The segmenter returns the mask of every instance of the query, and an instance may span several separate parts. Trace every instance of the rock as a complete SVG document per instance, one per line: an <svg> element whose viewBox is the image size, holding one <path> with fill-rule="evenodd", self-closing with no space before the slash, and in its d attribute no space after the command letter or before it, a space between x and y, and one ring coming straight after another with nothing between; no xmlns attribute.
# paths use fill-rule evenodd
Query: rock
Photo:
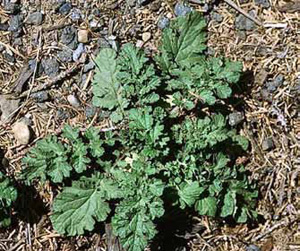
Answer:
<svg viewBox="0 0 300 251"><path fill-rule="evenodd" d="M224 15L219 14L216 12L212 12L211 15L212 19L218 22L222 22L224 17L222 16Z"/></svg>
<svg viewBox="0 0 300 251"><path fill-rule="evenodd" d="M40 103L47 101L49 98L48 92L46 91L39 91L41 92L34 93L29 96L32 98L37 102Z"/></svg>
<svg viewBox="0 0 300 251"><path fill-rule="evenodd" d="M6 23L0 23L0 31L7 31L9 29L9 25Z"/></svg>
<svg viewBox="0 0 300 251"><path fill-rule="evenodd" d="M157 25L158 27L158 28L162 29L166 28L169 24L170 23L170 19L164 16L160 18Z"/></svg>
<svg viewBox="0 0 300 251"><path fill-rule="evenodd" d="M74 50L77 46L78 43L77 38L77 30L72 26L66 26L62 31L61 38L60 36L60 41L71 49Z"/></svg>
<svg viewBox="0 0 300 251"><path fill-rule="evenodd" d="M7 3L4 7L4 10L9 14L14 15L20 12L21 8L21 7L18 3L14 3L10 2L11 3Z"/></svg>
<svg viewBox="0 0 300 251"><path fill-rule="evenodd" d="M284 80L284 76L281 74L279 74L273 81L269 82L266 83L267 90L272 93L273 92L275 92L279 86L280 87L283 84Z"/></svg>
<svg viewBox="0 0 300 251"><path fill-rule="evenodd" d="M89 34L88 30L79 30L78 33L78 42L81 43L88 43L89 39Z"/></svg>
<svg viewBox="0 0 300 251"><path fill-rule="evenodd" d="M25 145L29 143L31 134L30 135L30 130L28 126L24 121L19 121L21 122L16 122L12 127L12 131L14 135L16 140L17 140L18 144L23 145Z"/></svg>
<svg viewBox="0 0 300 251"><path fill-rule="evenodd" d="M89 26L92 30L93 31L99 31L99 30L101 27L102 26L100 22L95 19L93 19L89 22Z"/></svg>
<svg viewBox="0 0 300 251"><path fill-rule="evenodd" d="M230 114L229 115L229 125L234 126L238 125L240 123L244 120L244 114L241 112L234 112Z"/></svg>
<svg viewBox="0 0 300 251"><path fill-rule="evenodd" d="M136 0L127 0L127 4L131 7L134 7L136 4Z"/></svg>
<svg viewBox="0 0 300 251"><path fill-rule="evenodd" d="M64 48L63 50L58 52L57 55L58 58L63 62L72 62L73 58L73 50L72 50L68 48Z"/></svg>
<svg viewBox="0 0 300 251"><path fill-rule="evenodd" d="M74 8L71 10L70 17L72 20L73 21L77 21L83 18L81 10L76 8Z"/></svg>
<svg viewBox="0 0 300 251"><path fill-rule="evenodd" d="M65 15L69 13L72 8L72 7L71 3L67 2L63 4L59 7L59 13Z"/></svg>
<svg viewBox="0 0 300 251"><path fill-rule="evenodd" d="M20 100L18 99L8 99L11 98L7 95L0 95L0 102L1 118L1 122L5 123L9 121L12 117L13 112L15 112L19 106L20 102Z"/></svg>
<svg viewBox="0 0 300 251"><path fill-rule="evenodd" d="M29 60L28 64L32 72L36 71L35 70L36 64L36 59L33 59ZM42 75L43 73L43 68L41 63L38 63L36 72L36 76L38 77Z"/></svg>
<svg viewBox="0 0 300 251"><path fill-rule="evenodd" d="M262 149L265 151L272 150L274 147L274 143L272 138L270 137L266 138L264 141L263 139L262 145Z"/></svg>
<svg viewBox="0 0 300 251"><path fill-rule="evenodd" d="M92 61L90 61L87 65L86 63L83 69L83 72L86 73L91 70L95 68L95 63Z"/></svg>
<svg viewBox="0 0 300 251"><path fill-rule="evenodd" d="M12 15L10 19L9 26L8 30L17 34L15 37L19 37L17 36L21 35L22 30L22 26L23 18L21 15Z"/></svg>
<svg viewBox="0 0 300 251"><path fill-rule="evenodd" d="M87 118L91 118L94 117L94 116L96 113L98 109L95 107L91 105L92 106L86 106L85 109L85 114Z"/></svg>
<svg viewBox="0 0 300 251"><path fill-rule="evenodd" d="M70 104L74 107L78 108L80 106L80 102L78 100L76 96L72 95L68 95L67 99Z"/></svg>
<svg viewBox="0 0 300 251"><path fill-rule="evenodd" d="M244 30L248 31L252 30L256 28L256 24L253 21L241 14L239 14L236 19L235 22L236 28L240 30ZM248 13L252 16L255 16L255 11L251 11Z"/></svg>
<svg viewBox="0 0 300 251"><path fill-rule="evenodd" d="M138 5L145 5L149 3L151 1L147 0L137 0Z"/></svg>
<svg viewBox="0 0 300 251"><path fill-rule="evenodd" d="M146 41L150 40L151 36L151 33L150 32L146 32L142 34L142 39L144 42L148 42Z"/></svg>
<svg viewBox="0 0 300 251"><path fill-rule="evenodd" d="M100 17L101 16L101 12L99 8L94 8L92 11L92 15L94 15L96 17Z"/></svg>
<svg viewBox="0 0 300 251"><path fill-rule="evenodd" d="M59 108L56 113L56 115L59 120L63 120L67 119L71 117L69 113L65 110L61 108Z"/></svg>
<svg viewBox="0 0 300 251"><path fill-rule="evenodd" d="M187 5L182 3L177 3L175 6L174 12L176 16L184 16L191 12L192 12L193 9Z"/></svg>
<svg viewBox="0 0 300 251"><path fill-rule="evenodd" d="M264 8L269 8L270 7L270 3L269 0L256 0L254 1L256 5L262 6Z"/></svg>
<svg viewBox="0 0 300 251"><path fill-rule="evenodd" d="M41 61L45 74L48 75L50 77L54 77L58 75L59 69L59 65L58 61L54 58L45 58L47 59L42 59L42 63Z"/></svg>
<svg viewBox="0 0 300 251"><path fill-rule="evenodd" d="M11 53L7 52L4 52L3 55L4 59L8 62L13 64L14 62L15 64L15 60L16 61L14 56L13 53L9 52Z"/></svg>
<svg viewBox="0 0 300 251"><path fill-rule="evenodd" d="M43 14L40 12L33 12L35 13L31 13L28 17L26 21L27 24L37 25L41 25L43 20Z"/></svg>
<svg viewBox="0 0 300 251"><path fill-rule="evenodd" d="M83 44L81 43L80 43L77 48L73 53L73 61L76 61L74 62L78 61L82 54L83 53L85 52L85 48Z"/></svg>
<svg viewBox="0 0 300 251"><path fill-rule="evenodd" d="M260 251L261 249L255 245L253 244L250 245L246 247L246 251Z"/></svg>
<svg viewBox="0 0 300 251"><path fill-rule="evenodd" d="M260 92L261 94L261 98L266 101L271 102L272 102L273 96L273 95L267 88L263 88L263 90L262 88Z"/></svg>

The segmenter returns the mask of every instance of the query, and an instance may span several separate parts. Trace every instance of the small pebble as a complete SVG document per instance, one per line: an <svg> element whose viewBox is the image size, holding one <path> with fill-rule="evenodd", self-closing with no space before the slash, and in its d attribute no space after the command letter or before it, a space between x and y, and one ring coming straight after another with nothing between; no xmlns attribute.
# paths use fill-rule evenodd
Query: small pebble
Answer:
<svg viewBox="0 0 300 251"><path fill-rule="evenodd" d="M270 7L270 3L269 0L256 0L254 1L256 5L262 6L264 8L269 8Z"/></svg>
<svg viewBox="0 0 300 251"><path fill-rule="evenodd" d="M68 48L64 48L63 50L58 52L57 55L59 59L63 62L72 62L73 58L73 50L72 50Z"/></svg>
<svg viewBox="0 0 300 251"><path fill-rule="evenodd" d="M41 92L34 93L29 96L32 98L37 102L40 103L47 101L49 98L48 92L46 91L39 91Z"/></svg>
<svg viewBox="0 0 300 251"><path fill-rule="evenodd" d="M275 92L279 86L280 87L283 84L284 80L284 76L281 74L279 74L273 81L269 82L266 83L267 90L270 92Z"/></svg>
<svg viewBox="0 0 300 251"><path fill-rule="evenodd" d="M78 33L78 42L81 43L88 43L89 39L89 34L88 30L79 30Z"/></svg>
<svg viewBox="0 0 300 251"><path fill-rule="evenodd" d="M145 43L141 40L137 40L136 45L137 48L142 48L144 44Z"/></svg>
<svg viewBox="0 0 300 251"><path fill-rule="evenodd" d="M12 131L14 134L16 141L17 139L18 144L23 145L23 144L25 145L29 143L31 134L30 135L30 130L28 126L24 121L19 121L21 122L16 122L12 127Z"/></svg>
<svg viewBox="0 0 300 251"><path fill-rule="evenodd" d="M74 8L71 10L70 19L71 17L72 21L77 21L81 19L82 18L83 18L82 14L80 9Z"/></svg>
<svg viewBox="0 0 300 251"><path fill-rule="evenodd" d="M91 70L95 68L95 63L92 61L90 61L87 65L86 63L83 69L83 72L86 73Z"/></svg>
<svg viewBox="0 0 300 251"><path fill-rule="evenodd" d="M78 108L80 106L80 102L78 100L76 96L72 95L68 95L67 99L70 104L74 107Z"/></svg>
<svg viewBox="0 0 300 251"><path fill-rule="evenodd" d="M229 115L229 123L231 126L235 126L242 122L244 120L244 116L242 112L234 112L230 114Z"/></svg>
<svg viewBox="0 0 300 251"><path fill-rule="evenodd" d="M19 13L21 9L21 6L17 3L9 2L11 3L7 3L4 7L4 10L9 14L13 15Z"/></svg>
<svg viewBox="0 0 300 251"><path fill-rule="evenodd" d="M164 16L160 18L157 25L158 27L158 28L162 29L166 28L169 24L170 23L170 19Z"/></svg>
<svg viewBox="0 0 300 251"><path fill-rule="evenodd" d="M261 249L257 246L253 244L250 245L246 247L246 251L260 251Z"/></svg>
<svg viewBox="0 0 300 251"><path fill-rule="evenodd" d="M151 38L151 33L150 32L146 32L142 34L142 39L145 43L146 42Z"/></svg>
<svg viewBox="0 0 300 251"><path fill-rule="evenodd" d="M270 138L265 138L267 139L263 140L262 145L262 149L265 151L272 150L274 147L274 143L271 137L268 137Z"/></svg>
<svg viewBox="0 0 300 251"><path fill-rule="evenodd" d="M26 21L27 24L37 25L41 25L43 20L43 14L40 12L33 12L35 13L31 13L28 17Z"/></svg>
<svg viewBox="0 0 300 251"><path fill-rule="evenodd" d="M85 114L87 118L91 118L94 117L95 113L96 115L97 109L97 108L93 106L86 106L85 110Z"/></svg>
<svg viewBox="0 0 300 251"><path fill-rule="evenodd" d="M174 12L176 16L184 16L191 12L192 12L193 9L185 4L181 3L177 3L175 6Z"/></svg>
<svg viewBox="0 0 300 251"><path fill-rule="evenodd" d="M212 12L211 15L212 19L218 22L222 22L224 17L222 17L224 16L216 12Z"/></svg>
<svg viewBox="0 0 300 251"><path fill-rule="evenodd" d="M65 15L69 13L72 8L72 7L71 3L67 2L68 3L64 3L59 9L59 13L60 13Z"/></svg>
<svg viewBox="0 0 300 251"><path fill-rule="evenodd" d="M8 30L12 32L19 32L22 28L22 23L23 19L21 15L12 15L10 19L9 26Z"/></svg>
<svg viewBox="0 0 300 251"><path fill-rule="evenodd" d="M236 19L235 21L235 25L237 29L242 30L250 31L255 29L256 28L256 24L253 21L241 14L239 14ZM252 16L255 16L255 11L251 11L248 13Z"/></svg>
<svg viewBox="0 0 300 251"><path fill-rule="evenodd" d="M9 29L9 25L6 23L0 23L0 31L7 31Z"/></svg>
<svg viewBox="0 0 300 251"><path fill-rule="evenodd" d="M62 31L62 33L60 39L61 42L66 45L71 49L74 50L77 46L78 43L77 38L77 30L72 26L66 26Z"/></svg>
<svg viewBox="0 0 300 251"><path fill-rule="evenodd" d="M49 58L45 59L41 59L43 60L41 61L45 74L49 76L49 77L53 77L57 76L57 75L59 71L59 65L58 61L54 58Z"/></svg>
<svg viewBox="0 0 300 251"><path fill-rule="evenodd" d="M83 44L81 43L80 43L77 48L73 53L73 61L76 61L74 62L78 61L82 54L83 53L85 52L85 48Z"/></svg>

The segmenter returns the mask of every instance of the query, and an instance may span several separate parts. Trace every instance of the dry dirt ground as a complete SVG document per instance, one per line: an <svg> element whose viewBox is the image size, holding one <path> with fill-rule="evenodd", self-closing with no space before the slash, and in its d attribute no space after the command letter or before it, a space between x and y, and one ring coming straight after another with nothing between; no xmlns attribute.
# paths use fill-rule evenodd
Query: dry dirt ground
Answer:
<svg viewBox="0 0 300 251"><path fill-rule="evenodd" d="M205 226L205 231L186 235L182 239L189 244L176 250L234 250L263 251L300 250L300 152L299 148L300 128L300 2L287 2L275 0L246 0L209 2L194 0L187 2L196 10L203 12L208 21L209 53L228 57L243 62L245 75L241 81L245 103L241 109L245 116L241 130L250 139L252 147L245 162L252 173L251 179L257 180L260 191L258 210L263 219L256 224L232 226L216 224L213 220L205 217L194 219L197 225ZM177 1L93 0L75 0L71 1L49 0L0 0L0 67L1 107L0 146L6 156L1 165L7 174L13 177L21 169L20 160L28 150L38 140L51 133L58 133L65 123L82 126L107 124L104 114L91 105L91 82L93 75L92 59L98 52L101 47L108 46L117 47L126 42L132 42L146 50L149 54L156 50L162 27L175 16L174 9ZM47 185L43 187L26 188L19 204L20 209L15 212L16 218L10 228L0 231L0 250L106 250L107 246L103 228L83 237L67 238L58 235L51 227L47 215L53 196L53 188ZM33 137L29 143L19 146L12 131L13 124L21 120L31 127ZM11 93L20 99L8 102L3 95ZM254 17L257 24L247 19L241 14L243 10ZM76 38L81 30L81 46ZM88 38L84 37L88 32Z"/></svg>

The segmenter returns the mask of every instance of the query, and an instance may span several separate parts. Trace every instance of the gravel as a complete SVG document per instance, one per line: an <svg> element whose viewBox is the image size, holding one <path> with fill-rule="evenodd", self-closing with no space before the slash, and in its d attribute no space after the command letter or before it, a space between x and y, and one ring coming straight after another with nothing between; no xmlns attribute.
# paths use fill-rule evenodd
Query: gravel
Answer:
<svg viewBox="0 0 300 251"><path fill-rule="evenodd" d="M7 31L9 29L9 25L6 23L0 23L0 31Z"/></svg>
<svg viewBox="0 0 300 251"><path fill-rule="evenodd" d="M31 135L29 127L24 121L18 121L20 122L16 122L12 127L12 131L14 135L15 138L20 145L27 145L30 141L30 140Z"/></svg>
<svg viewBox="0 0 300 251"><path fill-rule="evenodd" d="M264 139L262 143L262 148L264 151L268 151L273 149L274 147L274 143L272 138L271 137L267 137L269 138Z"/></svg>
<svg viewBox="0 0 300 251"><path fill-rule="evenodd" d="M48 92L46 91L39 91L41 92L34 93L29 96L32 98L37 102L40 103L47 101L49 98Z"/></svg>
<svg viewBox="0 0 300 251"><path fill-rule="evenodd" d="M90 61L87 65L86 63L83 69L83 72L86 73L91 70L95 68L95 63L92 61Z"/></svg>
<svg viewBox="0 0 300 251"><path fill-rule="evenodd" d="M157 26L159 27L157 28L164 29L168 26L170 22L169 18L168 18L164 16L162 16L159 20Z"/></svg>
<svg viewBox="0 0 300 251"><path fill-rule="evenodd" d="M66 15L71 11L72 7L71 3L67 2L63 4L59 7L59 13L65 15Z"/></svg>
<svg viewBox="0 0 300 251"><path fill-rule="evenodd" d="M185 4L181 3L177 3L175 6L174 12L176 16L184 16L191 12L192 12L193 9L189 6Z"/></svg>
<svg viewBox="0 0 300 251"><path fill-rule="evenodd" d="M37 25L41 25L43 21L43 14L40 12L33 12L35 13L31 13L27 18L26 23L28 24Z"/></svg>
<svg viewBox="0 0 300 251"><path fill-rule="evenodd" d="M254 0L255 4L264 8L269 8L271 6L269 0L255 0L255 2Z"/></svg>
<svg viewBox="0 0 300 251"><path fill-rule="evenodd" d="M74 95L68 95L67 99L68 101L72 106L77 108L80 107L80 103L76 96Z"/></svg>
<svg viewBox="0 0 300 251"><path fill-rule="evenodd" d="M272 93L273 92L275 92L278 88L279 87L283 84L284 80L284 76L281 74L279 74L274 80L266 83L266 87L268 91Z"/></svg>
<svg viewBox="0 0 300 251"><path fill-rule="evenodd" d="M253 244L250 245L246 247L246 251L261 251L261 249L257 246Z"/></svg>
<svg viewBox="0 0 300 251"><path fill-rule="evenodd" d="M242 122L244 119L244 114L241 112L234 112L230 114L229 115L229 123L231 126L235 126Z"/></svg>
<svg viewBox="0 0 300 251"><path fill-rule="evenodd" d="M8 30L14 33L13 36L16 37L17 37L21 36L22 32L23 20L23 16L21 15L12 15L10 19L9 26Z"/></svg>
<svg viewBox="0 0 300 251"><path fill-rule="evenodd" d="M20 102L20 100L18 99L9 99L9 96L5 95L0 95L0 102L1 118L1 122L8 122L12 117L13 112L15 112L19 106Z"/></svg>
<svg viewBox="0 0 300 251"><path fill-rule="evenodd" d="M58 61L54 58L45 58L44 60L43 58L41 62L45 73L45 74L49 76L50 77L54 77L58 75L59 69L59 65Z"/></svg>
<svg viewBox="0 0 300 251"><path fill-rule="evenodd" d="M78 43L77 38L77 30L72 26L66 26L62 31L62 33L60 39L61 43L65 44L67 46L71 49L73 50L77 47Z"/></svg>
<svg viewBox="0 0 300 251"><path fill-rule="evenodd" d="M68 48L65 48L61 51L57 52L57 57L63 62L72 62L73 58L73 50L72 50Z"/></svg>
<svg viewBox="0 0 300 251"><path fill-rule="evenodd" d="M256 24L253 21L241 14L239 14L236 19L235 22L236 28L240 30L244 30L249 31L254 30L256 28ZM250 15L254 17L255 15L255 11L253 10L249 12L249 16Z"/></svg>
<svg viewBox="0 0 300 251"><path fill-rule="evenodd" d="M85 47L81 42L73 53L73 61L74 61L76 62L85 51Z"/></svg>

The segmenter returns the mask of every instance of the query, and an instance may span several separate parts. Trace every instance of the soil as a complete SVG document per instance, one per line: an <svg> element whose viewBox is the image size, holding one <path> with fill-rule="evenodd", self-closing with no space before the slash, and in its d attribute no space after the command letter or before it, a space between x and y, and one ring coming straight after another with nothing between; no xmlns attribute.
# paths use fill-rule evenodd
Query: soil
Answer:
<svg viewBox="0 0 300 251"><path fill-rule="evenodd" d="M235 1L239 9L235 9L226 1L186 1L187 5L171 0L108 0L75 0L71 1L57 0L0 0L0 107L1 111L0 146L3 151L2 168L10 177L15 177L21 169L21 159L36 141L50 134L59 133L65 123L85 127L89 125L102 126L109 126L105 113L94 107L91 102L91 84L94 68L93 59L102 47L118 48L125 43L130 41L150 54L156 51L162 30L175 15L183 15L189 12L192 8L203 13L208 22L208 53L218 56L224 56L243 62L244 72L239 91L244 103L232 107L241 132L249 138L252 146L246 159L242 160L251 174L251 179L258 181L260 193L258 204L259 221L255 223L235 225L221 224L207 217L196 217L191 221L192 230L183 230L169 239L161 238L163 242L174 242L178 246L164 250L260 250L265 251L278 250L300 250L300 152L299 148L300 132L300 15L299 2L244 0ZM99 225L95 231L84 236L68 238L59 235L52 228L48 218L49 210L53 197L57 192L48 183L44 186L36 184L35 188L31 187L22 188L22 195L14 214L12 226L0 231L0 250L120 250L111 248L104 227ZM13 125L20 121L32 130L29 143L20 145L13 132ZM244 16L240 10L245 11L261 23L257 24ZM151 250L162 250L157 243Z"/></svg>

